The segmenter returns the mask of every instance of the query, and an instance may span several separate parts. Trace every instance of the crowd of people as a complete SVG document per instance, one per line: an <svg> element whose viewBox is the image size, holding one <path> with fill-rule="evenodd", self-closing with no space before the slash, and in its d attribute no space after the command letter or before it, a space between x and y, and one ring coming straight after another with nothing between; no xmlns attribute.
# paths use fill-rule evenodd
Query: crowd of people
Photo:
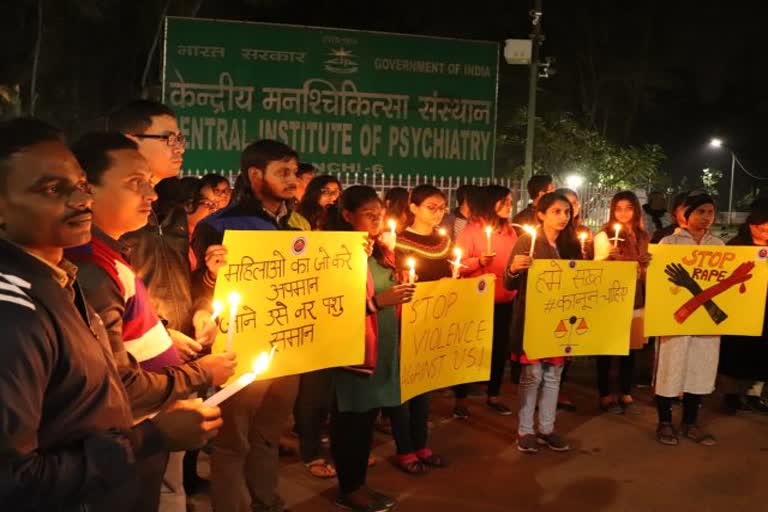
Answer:
<svg viewBox="0 0 768 512"><path fill-rule="evenodd" d="M527 272L534 258L616 260L638 262L630 355L596 357L596 402L599 412L620 413L634 406L634 354L649 342L642 334L646 271L650 261L649 244L723 245L710 229L715 221L715 200L703 193L678 194L668 213L664 198L655 193L643 207L634 192L621 191L612 198L607 222L594 232L585 225L576 191L556 188L551 176L535 175L527 185L531 203L513 218L513 192L503 186L463 186L456 191L457 205L450 212L445 193L431 185L389 190L384 198L367 185L344 188L335 177L320 175L290 147L275 140L258 140L244 149L234 190L225 177L179 178L186 144L173 111L160 103L138 99L110 113L107 132L87 133L69 145L57 129L37 119L21 118L0 123L0 477L0 503L2 510L185 511L187 494L207 485L197 473L198 449L210 450L210 493L213 509L220 512L283 511L284 503L277 491L281 434L292 419L304 466L316 478L338 478L337 506L358 512L392 510L397 500L366 485L375 425L392 432L398 469L411 476L446 467L448 461L429 447L430 393L400 403L400 346L398 306L411 301L417 285L407 282L405 260L417 257L420 282L451 277L453 248L463 250L461 277L493 274L496 279L490 377L485 386L485 406L496 415L517 416L517 449L526 453L570 450L569 441L555 428L557 407L573 407L560 390L571 361L564 357L529 359L523 346ZM217 407L206 407L200 400L235 373L236 354L210 351L218 329L210 307L218 273L227 263L226 230L366 231L370 236L365 325L366 360L360 366L330 369L254 382ZM658 413L657 441L670 446L684 438L705 446L717 443L698 418L702 397L713 392L719 371L725 393L724 412L768 411L760 395L768 373L768 314L760 337L666 336L655 340L654 390ZM768 245L768 202L758 200L731 245ZM471 418L468 384L453 387L455 419ZM513 412L501 394L506 371L518 389L519 407ZM680 429L672 420L672 403L683 401ZM384 236L389 218L397 223L396 243ZM622 241L610 243L613 225L621 224ZM520 230L523 225L538 226L535 239ZM618 365L618 383L611 382L612 365ZM326 428L330 439L329 454L323 448ZM493 231L492 246L487 245L486 229Z"/></svg>

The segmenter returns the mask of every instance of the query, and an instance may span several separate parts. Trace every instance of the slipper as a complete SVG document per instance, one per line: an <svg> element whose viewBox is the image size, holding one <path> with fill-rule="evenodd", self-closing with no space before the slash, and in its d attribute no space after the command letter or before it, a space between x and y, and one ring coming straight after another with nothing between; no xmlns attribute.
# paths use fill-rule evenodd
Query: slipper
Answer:
<svg viewBox="0 0 768 512"><path fill-rule="evenodd" d="M324 459L321 458L305 464L306 467L311 475L320 479L328 479L336 477L337 473L333 465L329 463Z"/></svg>

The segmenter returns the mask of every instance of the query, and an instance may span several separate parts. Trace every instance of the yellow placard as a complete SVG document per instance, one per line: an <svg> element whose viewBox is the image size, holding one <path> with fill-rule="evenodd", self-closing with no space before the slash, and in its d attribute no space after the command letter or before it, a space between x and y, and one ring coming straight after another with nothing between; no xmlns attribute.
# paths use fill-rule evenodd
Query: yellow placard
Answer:
<svg viewBox="0 0 768 512"><path fill-rule="evenodd" d="M630 335L637 276L637 262L596 261L576 261L536 259L528 272L524 334L523 345L526 356L531 359L564 356L610 355L625 355L629 353Z"/></svg>
<svg viewBox="0 0 768 512"><path fill-rule="evenodd" d="M238 355L237 371L230 381L249 371L254 360L262 351L276 350L269 368L259 379L267 379L326 368L363 363L365 347L365 313L367 262L364 243L368 234L354 232L245 231L226 231L223 243L228 248L227 265L219 271L214 298L225 306L221 316L220 331L214 345L214 352L227 347L229 328L234 325L233 349ZM233 320L228 297L235 290L241 298Z"/></svg>
<svg viewBox="0 0 768 512"><path fill-rule="evenodd" d="M469 279L442 279L438 281L419 283L412 302L404 305L402 311L401 354L401 398L403 402L413 397L432 390L463 383L485 381L489 380L493 327L494 275L487 275Z"/></svg>
<svg viewBox="0 0 768 512"><path fill-rule="evenodd" d="M650 245L652 257L647 276L645 336L682 335L722 335L726 334L759 336L762 332L768 277L768 249L764 247L740 246L727 246L665 245Z"/></svg>

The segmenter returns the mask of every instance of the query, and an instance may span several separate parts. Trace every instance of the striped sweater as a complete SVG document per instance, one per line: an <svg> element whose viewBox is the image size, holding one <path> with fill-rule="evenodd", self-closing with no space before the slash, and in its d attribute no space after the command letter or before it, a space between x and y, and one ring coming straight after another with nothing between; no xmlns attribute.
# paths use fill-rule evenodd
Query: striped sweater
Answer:
<svg viewBox="0 0 768 512"><path fill-rule="evenodd" d="M182 361L177 352L165 327L152 306L147 288L117 248L118 242L110 239L102 233L96 231L90 244L67 250L67 257L81 265L86 264L98 265L118 287L124 306L122 322L122 331L125 348L139 363L143 370L157 372L168 366L181 365Z"/></svg>

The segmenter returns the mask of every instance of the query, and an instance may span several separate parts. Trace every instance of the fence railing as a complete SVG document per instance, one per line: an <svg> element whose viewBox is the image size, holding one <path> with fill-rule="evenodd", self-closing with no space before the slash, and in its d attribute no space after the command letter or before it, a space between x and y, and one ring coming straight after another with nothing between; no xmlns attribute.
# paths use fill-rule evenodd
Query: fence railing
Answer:
<svg viewBox="0 0 768 512"><path fill-rule="evenodd" d="M512 194L514 215L527 204L527 192L521 185L520 180L509 178L436 176L392 174L359 173L349 172L331 173L338 178L344 188L354 185L367 185L375 189L382 197L389 190L396 187L402 187L410 190L421 184L430 184L441 190L446 196L452 208L455 203L455 193L457 188L462 185L469 184L480 186L495 184L509 188ZM587 184L577 190L580 197L582 218L585 224L593 228L597 228L607 221L611 197L618 191L597 185ZM221 172L233 185L237 175L237 171L223 171ZM188 173L193 176L198 174Z"/></svg>

